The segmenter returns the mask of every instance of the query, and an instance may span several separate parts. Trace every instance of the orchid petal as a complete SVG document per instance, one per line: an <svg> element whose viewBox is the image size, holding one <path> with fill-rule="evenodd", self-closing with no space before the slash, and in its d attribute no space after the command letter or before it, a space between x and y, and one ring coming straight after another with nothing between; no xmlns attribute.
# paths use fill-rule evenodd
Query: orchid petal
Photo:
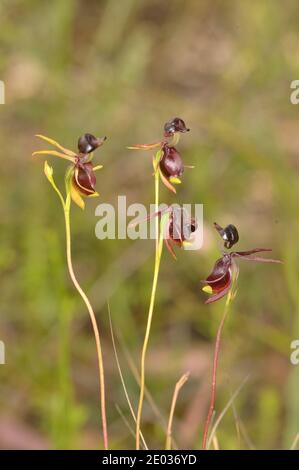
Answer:
<svg viewBox="0 0 299 470"><path fill-rule="evenodd" d="M163 174L159 168L159 171L162 183L171 191L176 194L176 189L174 188Z"/></svg>
<svg viewBox="0 0 299 470"><path fill-rule="evenodd" d="M174 251L171 243L167 237L164 239L166 247L167 248L169 252L176 261L177 259L177 257Z"/></svg>
<svg viewBox="0 0 299 470"><path fill-rule="evenodd" d="M79 192L74 186L75 185L71 184L70 189L71 199L72 197L73 202L77 205L83 210L84 210L85 206L84 200L83 199Z"/></svg>
<svg viewBox="0 0 299 470"><path fill-rule="evenodd" d="M247 256L255 253L262 252L269 252L273 250L269 248L257 248L247 251L239 251L232 253L232 255L243 256Z"/></svg>
<svg viewBox="0 0 299 470"><path fill-rule="evenodd" d="M58 142L50 138L40 134L36 134L36 138L37 137L43 140L44 140L50 144L58 148L63 151L66 155L75 157L77 155L74 152L61 146Z"/></svg>
<svg viewBox="0 0 299 470"><path fill-rule="evenodd" d="M243 256L237 255L239 258L250 261L262 262L266 262L282 264L284 263L282 261L269 258L265 258L256 256L247 256L241 255Z"/></svg>
<svg viewBox="0 0 299 470"><path fill-rule="evenodd" d="M221 291L211 297L207 300L206 299L205 304L209 304L214 302L222 298L229 292L231 287L231 282L230 285Z"/></svg>
<svg viewBox="0 0 299 470"><path fill-rule="evenodd" d="M78 188L82 190L83 192L84 193L88 195L90 194L94 194L95 191L92 189L90 189L81 185L79 181L79 169L77 168L76 167L74 175L76 184L77 184Z"/></svg>
<svg viewBox="0 0 299 470"><path fill-rule="evenodd" d="M222 280L227 274L230 268L230 264L229 263L226 265L223 263L223 270L220 276L212 279L208 279L213 276L215 269L219 268L219 264L222 262L223 262L223 258L221 258L217 260L213 268L213 270L211 274L204 280L200 281L204 283L212 284L216 283Z"/></svg>
<svg viewBox="0 0 299 470"><path fill-rule="evenodd" d="M136 144L132 146L128 146L127 149L134 150L150 150L158 147L161 146L162 142L160 141L158 142L157 142L149 144Z"/></svg>
<svg viewBox="0 0 299 470"><path fill-rule="evenodd" d="M220 277L213 280L209 280L205 279L200 281L202 283L206 283L208 282L210 284L216 283L223 279L225 277L226 273L224 273L224 274L220 276Z"/></svg>
<svg viewBox="0 0 299 470"><path fill-rule="evenodd" d="M70 161L74 163L75 159L62 153L52 150L39 150L41 151L36 151L32 153L32 156L41 155L47 155L56 156Z"/></svg>

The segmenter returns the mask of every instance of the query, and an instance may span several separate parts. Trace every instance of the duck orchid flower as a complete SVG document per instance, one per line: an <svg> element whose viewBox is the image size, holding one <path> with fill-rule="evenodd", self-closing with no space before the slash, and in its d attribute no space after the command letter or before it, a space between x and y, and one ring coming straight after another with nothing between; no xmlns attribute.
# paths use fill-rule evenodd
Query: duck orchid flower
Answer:
<svg viewBox="0 0 299 470"><path fill-rule="evenodd" d="M41 155L47 155L59 157L71 162L72 164L68 169L66 175L66 179L69 184L70 195L72 199L80 208L84 209L85 205L82 197L94 197L99 196L95 189L96 181L95 171L101 169L102 165L93 166L92 160L93 158L93 151L100 147L105 141L107 137L98 138L88 133L86 133L78 139L78 151L75 152L62 146L56 141L43 135L38 134L37 137L45 141L58 149L59 150L40 150L33 152L32 156ZM53 185L53 170L45 161L45 174Z"/></svg>
<svg viewBox="0 0 299 470"><path fill-rule="evenodd" d="M185 247L192 244L194 239L195 233L198 227L198 224L196 218L190 216L186 209L175 204L173 204L162 209L152 214L145 219L147 221L155 217L161 217L165 214L165 223L163 227L163 236L165 245L169 252L176 261L177 258L172 245L174 245L180 248ZM133 223L128 225L131 227L137 224Z"/></svg>
<svg viewBox="0 0 299 470"><path fill-rule="evenodd" d="M178 143L180 134L188 132L190 129L186 127L185 122L180 118L176 117L167 122L164 126L164 138L160 141L149 144L138 144L128 147L129 149L138 150L152 150L157 149L156 155L153 159L153 165L155 174L158 171L162 182L168 189L174 193L176 193L176 188L172 185L181 184L181 177L184 171L184 168L193 168L193 166L187 166L183 164L182 158L175 146Z"/></svg>
<svg viewBox="0 0 299 470"><path fill-rule="evenodd" d="M256 248L246 251L240 251L224 252L221 258L217 260L210 275L206 279L202 281L205 285L202 290L212 296L204 303L208 304L212 303L222 298L229 293L232 287L234 279L238 278L238 273L239 269L236 261L241 260L260 262L277 263L281 263L281 261L275 259L265 258L260 256L256 256L257 253L273 251L268 248ZM231 224L224 228L224 229L215 223L214 226L224 241L225 248L231 248L240 239L236 227Z"/></svg>
<svg viewBox="0 0 299 470"><path fill-rule="evenodd" d="M168 222L166 225L164 238L165 244L168 250L175 260L176 259L176 255L174 251L173 246L174 245L180 248L184 247L191 244L193 239L193 235L196 230L198 225L197 220L189 215L186 210L180 207L174 206L170 208L170 212Z"/></svg>

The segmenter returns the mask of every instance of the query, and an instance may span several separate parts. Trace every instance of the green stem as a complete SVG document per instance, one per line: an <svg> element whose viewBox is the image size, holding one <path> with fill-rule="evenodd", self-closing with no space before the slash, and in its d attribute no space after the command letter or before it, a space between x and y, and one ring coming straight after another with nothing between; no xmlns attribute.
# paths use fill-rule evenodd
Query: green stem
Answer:
<svg viewBox="0 0 299 470"><path fill-rule="evenodd" d="M104 444L105 449L108 450L108 436L106 415L105 390L104 369L102 352L99 332L94 311L87 296L81 287L75 275L72 264L71 245L70 215L70 205L71 201L69 193L67 195L66 201L63 205L65 222L66 237L67 259L68 268L71 279L76 289L85 303L89 314L93 329L96 344L98 361L99 375L100 399L101 406L102 424Z"/></svg>
<svg viewBox="0 0 299 470"><path fill-rule="evenodd" d="M161 258L163 247L163 233L162 220L161 223L161 229L159 225L159 218L156 217L155 231L156 237L155 262L151 295L146 330L142 349L141 360L140 387L140 391L136 423L136 449L140 450L140 431L141 419L145 389L145 362L151 327L156 294ZM158 212L159 208L159 173L155 167L155 212Z"/></svg>
<svg viewBox="0 0 299 470"><path fill-rule="evenodd" d="M71 419L70 421L71 408L73 404L73 392L71 384L70 363L70 351L71 339L70 335L71 319L71 315L67 304L65 305L66 302L64 298L62 309L62 313L59 317L59 358L58 369L60 389L60 395L58 415L56 418L55 434L58 446L61 449L69 449L70 447L72 436L70 427Z"/></svg>

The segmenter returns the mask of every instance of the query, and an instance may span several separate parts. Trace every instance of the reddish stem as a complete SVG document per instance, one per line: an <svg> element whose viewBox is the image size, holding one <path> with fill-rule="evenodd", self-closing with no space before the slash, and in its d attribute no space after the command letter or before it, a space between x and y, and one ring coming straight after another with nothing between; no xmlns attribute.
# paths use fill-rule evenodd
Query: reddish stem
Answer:
<svg viewBox="0 0 299 470"><path fill-rule="evenodd" d="M210 424L213 414L215 407L216 396L217 378L218 358L219 360L220 345L222 332L228 311L228 307L230 299L230 294L226 303L224 312L222 317L221 322L218 328L215 345L214 354L213 366L212 381L210 401L210 405L208 413L205 424L203 436L202 447L203 450L206 450L209 428Z"/></svg>

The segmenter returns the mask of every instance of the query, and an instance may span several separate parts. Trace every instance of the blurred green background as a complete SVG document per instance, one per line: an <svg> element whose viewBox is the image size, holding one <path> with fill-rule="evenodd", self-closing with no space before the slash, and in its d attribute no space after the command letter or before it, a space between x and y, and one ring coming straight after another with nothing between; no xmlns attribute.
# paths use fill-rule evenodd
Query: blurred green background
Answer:
<svg viewBox="0 0 299 470"><path fill-rule="evenodd" d="M125 400L115 362L110 333L107 306L109 300L119 356L130 396L136 408L139 390L134 377L134 365L139 363L152 279L154 241L109 240L99 241L95 236L95 208L99 202L115 203L119 194L127 195L128 202L153 202L153 182L150 155L127 150L125 146L138 142L151 142L160 138L163 122L180 115L192 130L178 144L185 162L197 167L186 171L176 199L163 187L161 201L204 203L204 247L198 252L179 251L177 263L164 252L147 363L147 383L152 399L144 406L143 429L149 447L163 447L165 436L164 428L175 383L183 372L190 371L191 377L179 396L174 423L174 436L178 448L199 448L208 404L213 344L224 301L206 307L199 279L206 277L219 254L219 239L211 224L236 224L240 234L239 250L260 246L273 247L274 256L284 260L284 266L242 263L237 297L224 330L219 375L218 414L249 373L249 378L217 430L220 449L289 448L299 430L299 366L290 365L290 341L299 338L299 232L298 199L299 106L290 104L290 82L299 78L298 2L294 0L275 1L141 0L66 1L2 0L0 4L1 30L0 78L6 84L6 104L0 106L1 178L1 209L0 256L1 281L0 314L0 338L6 345L6 365L0 366L0 448L99 448L98 382L94 339L86 309L70 283L65 262L63 216L59 202L43 173L43 158L32 160L31 152L44 147L33 135L40 132L73 149L83 132L109 136L106 145L95 154L96 161L104 165L96 183L101 198L90 200L84 212L74 206L72 216L74 265L79 278L93 302L102 333L107 386L107 401L110 441L113 448L131 448L135 445L129 427L135 427ZM62 182L66 162L50 159L57 178Z"/></svg>

